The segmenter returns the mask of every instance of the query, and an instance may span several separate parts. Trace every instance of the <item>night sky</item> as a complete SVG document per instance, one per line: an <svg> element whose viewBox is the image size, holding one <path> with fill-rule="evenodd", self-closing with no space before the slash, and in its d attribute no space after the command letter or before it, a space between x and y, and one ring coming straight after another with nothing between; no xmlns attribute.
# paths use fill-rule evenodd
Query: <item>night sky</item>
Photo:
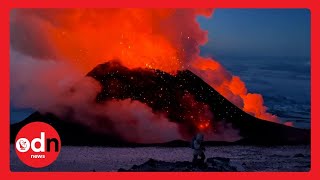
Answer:
<svg viewBox="0 0 320 180"><path fill-rule="evenodd" d="M198 18L202 28L208 30L209 36L209 43L203 48L204 54L209 54L217 56L227 55L228 56L279 56L302 57L309 57L310 53L310 12L306 9L225 9L216 9L211 19L202 18Z"/></svg>

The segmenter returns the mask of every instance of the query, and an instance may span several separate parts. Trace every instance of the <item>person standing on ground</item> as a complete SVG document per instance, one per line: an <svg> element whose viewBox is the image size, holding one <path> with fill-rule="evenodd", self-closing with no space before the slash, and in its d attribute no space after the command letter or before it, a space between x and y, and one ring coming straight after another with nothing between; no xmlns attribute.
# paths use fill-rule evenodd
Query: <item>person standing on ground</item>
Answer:
<svg viewBox="0 0 320 180"><path fill-rule="evenodd" d="M194 148L193 154L193 158L192 163L195 164L203 164L205 159L205 155L204 153L205 149L203 145L204 137L204 135L200 133L196 133L198 134L193 138L191 144L193 150ZM199 162L198 156L200 156L200 160Z"/></svg>

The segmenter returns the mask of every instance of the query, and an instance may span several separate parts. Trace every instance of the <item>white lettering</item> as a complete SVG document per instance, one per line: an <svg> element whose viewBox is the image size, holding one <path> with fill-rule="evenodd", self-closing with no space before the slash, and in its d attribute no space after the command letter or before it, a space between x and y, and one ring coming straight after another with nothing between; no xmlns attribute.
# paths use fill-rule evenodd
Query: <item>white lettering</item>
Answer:
<svg viewBox="0 0 320 180"><path fill-rule="evenodd" d="M31 142L31 149L35 152L45 152L45 133L43 132L41 132L40 138L34 138ZM38 148L37 149L35 145L37 142L38 142L40 143L40 147Z"/></svg>

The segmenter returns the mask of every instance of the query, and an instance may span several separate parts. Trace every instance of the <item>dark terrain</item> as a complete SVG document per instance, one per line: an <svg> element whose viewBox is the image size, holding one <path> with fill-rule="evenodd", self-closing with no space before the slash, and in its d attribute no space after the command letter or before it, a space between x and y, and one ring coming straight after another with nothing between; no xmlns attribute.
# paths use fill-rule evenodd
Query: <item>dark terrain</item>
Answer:
<svg viewBox="0 0 320 180"><path fill-rule="evenodd" d="M208 159L213 158L223 160L210 165L209 168L195 167L190 167L193 150L188 147L118 147L96 146L92 147L86 146L63 146L57 160L49 166L44 168L33 168L26 165L18 158L13 145L10 146L10 167L11 171L18 171L22 172L29 171L56 172L62 171L65 172L88 172L93 171L97 172L116 171L122 170L123 171L241 171L250 172L254 171L283 172L305 172L310 170L310 145L294 145L272 146L236 145L214 146L206 147L205 155Z"/></svg>
<svg viewBox="0 0 320 180"><path fill-rule="evenodd" d="M205 163L198 163L192 164L192 162L188 161L168 162L152 159L150 159L146 162L140 165L135 165L130 168L131 169L125 169L121 168L117 171L122 172L142 172L140 171L149 172L157 172L155 171L162 172L167 172L169 171L178 172L182 171L187 172L196 171L213 172L217 171L218 172L229 172L240 171L244 169L240 167L237 167L230 165L230 159L228 158L214 157L212 158L208 158Z"/></svg>

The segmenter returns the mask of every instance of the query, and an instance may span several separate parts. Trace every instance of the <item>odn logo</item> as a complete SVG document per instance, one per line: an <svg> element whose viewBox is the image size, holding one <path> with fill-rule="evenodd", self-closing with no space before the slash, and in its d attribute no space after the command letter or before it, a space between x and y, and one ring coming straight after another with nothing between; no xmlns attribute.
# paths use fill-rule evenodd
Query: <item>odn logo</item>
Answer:
<svg viewBox="0 0 320 180"><path fill-rule="evenodd" d="M54 162L58 156L61 148L61 141L59 135L55 129L50 125L46 123L40 122L34 122L26 125L19 131L16 137L15 146L16 152L20 160L27 165L32 167L39 168L47 166Z"/></svg>

